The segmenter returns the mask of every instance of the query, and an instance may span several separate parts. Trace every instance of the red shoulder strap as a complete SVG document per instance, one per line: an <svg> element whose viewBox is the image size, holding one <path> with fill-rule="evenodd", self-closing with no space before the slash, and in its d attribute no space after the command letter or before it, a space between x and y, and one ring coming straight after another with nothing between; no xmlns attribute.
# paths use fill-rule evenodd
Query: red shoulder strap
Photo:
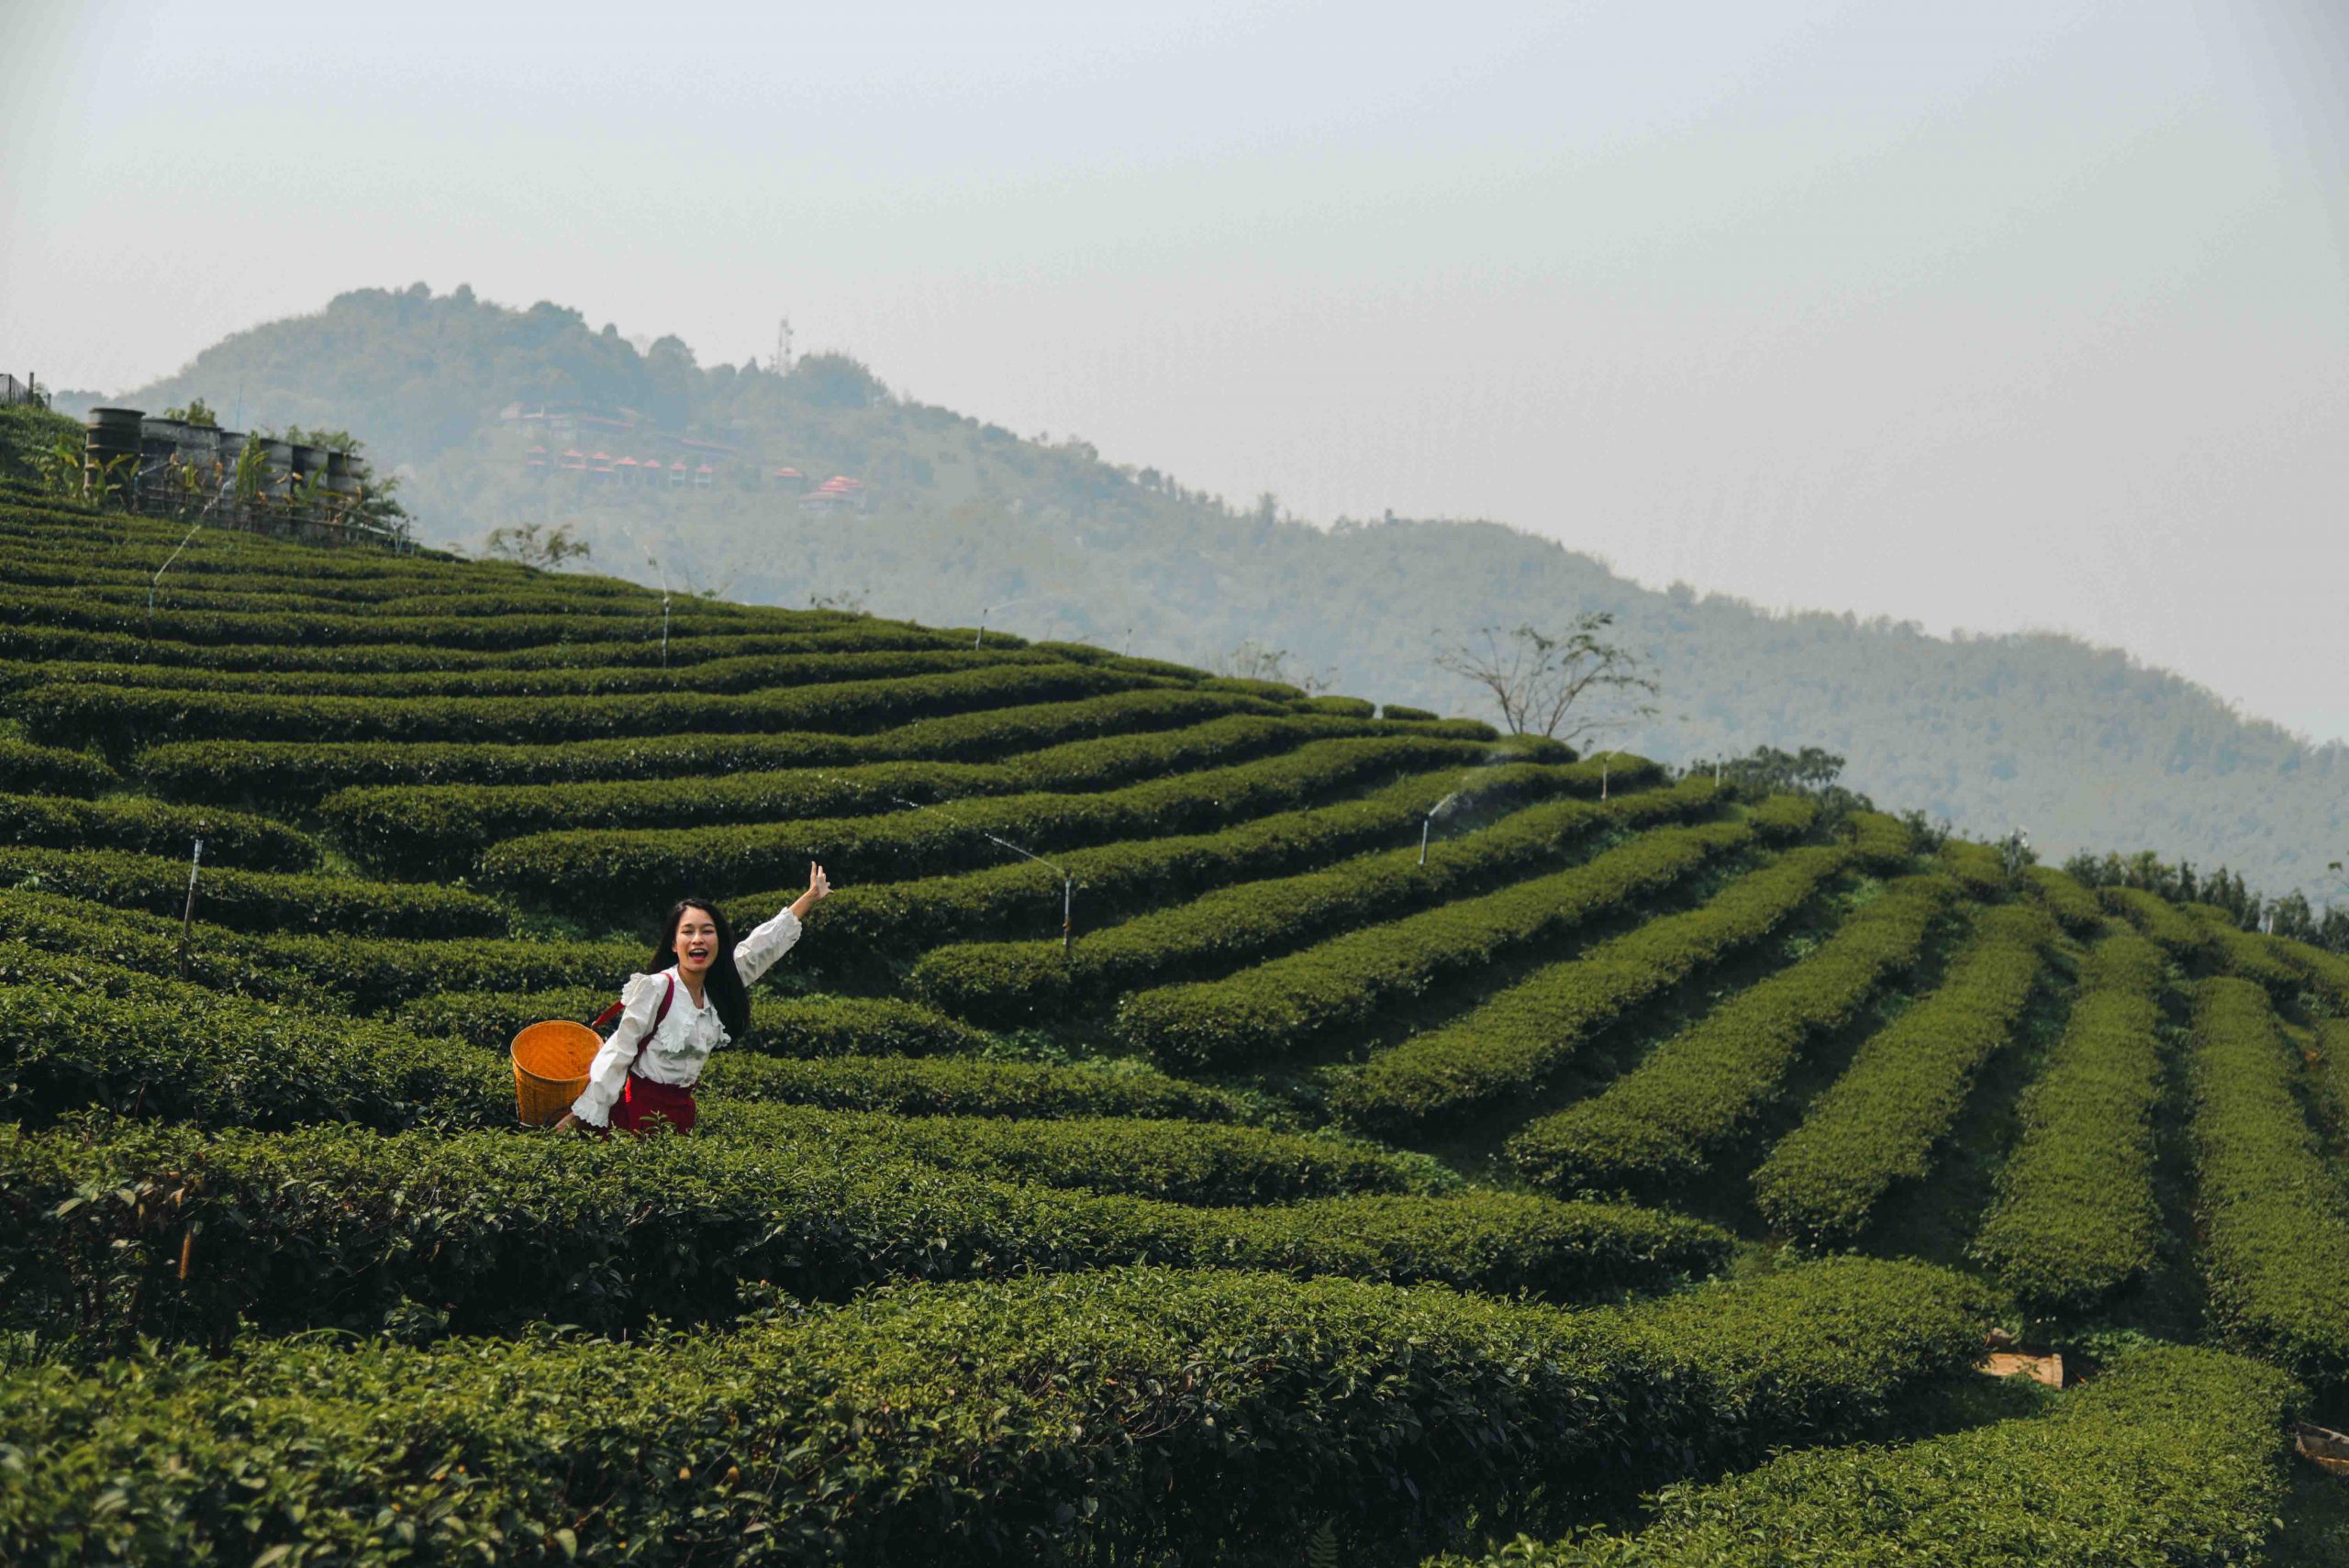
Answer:
<svg viewBox="0 0 2349 1568"><path fill-rule="evenodd" d="M667 984L662 1001L656 1012L653 1028L656 1031L673 1005L675 983L674 974L665 976ZM592 1020L590 1027L600 1029L617 1019L623 1010L624 1001L617 1001Z"/></svg>

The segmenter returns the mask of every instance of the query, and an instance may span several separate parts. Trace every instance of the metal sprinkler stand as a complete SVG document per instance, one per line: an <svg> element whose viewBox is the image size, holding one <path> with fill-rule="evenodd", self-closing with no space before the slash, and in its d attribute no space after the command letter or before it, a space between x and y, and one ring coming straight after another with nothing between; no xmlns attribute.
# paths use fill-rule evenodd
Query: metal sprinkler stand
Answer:
<svg viewBox="0 0 2349 1568"><path fill-rule="evenodd" d="M199 836L194 840L189 879L184 909L183 927L177 955L178 975L183 981L186 978L188 956L192 928L192 918L204 840Z"/></svg>
<svg viewBox="0 0 2349 1568"><path fill-rule="evenodd" d="M1433 813L1423 816L1421 838L1418 863L1421 867L1425 866L1430 833Z"/></svg>

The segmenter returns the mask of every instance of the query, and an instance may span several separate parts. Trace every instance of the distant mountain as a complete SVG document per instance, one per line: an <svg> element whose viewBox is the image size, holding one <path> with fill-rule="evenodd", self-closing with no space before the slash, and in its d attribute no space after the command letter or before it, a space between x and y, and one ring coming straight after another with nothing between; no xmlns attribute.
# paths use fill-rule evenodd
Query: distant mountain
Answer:
<svg viewBox="0 0 2349 1568"><path fill-rule="evenodd" d="M2043 852L2142 848L2235 869L2268 891L2341 896L2326 864L2349 851L2349 746L2314 746L2181 678L2068 638L2043 635L1943 639L1906 624L1826 613L1774 615L1731 597L1645 590L1559 544L1497 524L1385 519L1320 528L1285 517L1272 497L1238 508L1151 469L1107 464L1082 440L1043 445L948 410L901 399L852 359L818 355L791 367L704 365L674 337L640 347L559 305L517 310L417 286L344 294L318 314L268 324L225 339L180 373L119 399L151 410L197 395L246 424L345 428L365 438L381 471L397 471L425 538L476 547L491 528L525 522L573 525L599 570L780 606L847 601L892 616L1072 638L1201 664L1269 661L1366 696L1489 717L1472 689L1431 662L1438 646L1487 625L1555 624L1578 609L1611 609L1623 640L1650 656L1664 687L1658 716L1613 734L1612 743L1667 760L1814 743L1848 757L1845 781L1891 807L1918 807L1979 836L2026 828Z"/></svg>

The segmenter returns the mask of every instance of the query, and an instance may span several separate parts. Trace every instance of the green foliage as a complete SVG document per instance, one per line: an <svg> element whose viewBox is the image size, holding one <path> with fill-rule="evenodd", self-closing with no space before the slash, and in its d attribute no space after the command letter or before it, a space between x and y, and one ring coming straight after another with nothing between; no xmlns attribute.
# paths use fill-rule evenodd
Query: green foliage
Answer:
<svg viewBox="0 0 2349 1568"><path fill-rule="evenodd" d="M176 806L143 798L116 797L92 802L10 794L0 795L0 845L95 850L122 850L154 855L187 855L195 838L203 839L205 862L261 871L296 872L316 864L319 847L312 838L266 817L217 808Z"/></svg>
<svg viewBox="0 0 2349 1568"><path fill-rule="evenodd" d="M1162 728L1194 723L1253 706L1250 699L1207 692L1144 690L1071 702L1047 703L919 720L870 736L793 732L732 735L682 732L639 738L574 741L557 747L493 743L306 742L206 741L164 744L140 752L134 770L161 794L186 800L264 801L286 807L304 806L338 788L364 785L456 784L523 784L714 776L742 771L837 765L911 757L938 761L972 761L1109 732Z"/></svg>
<svg viewBox="0 0 2349 1568"><path fill-rule="evenodd" d="M504 935L507 911L491 897L431 884L365 883L320 875L259 872L207 865L202 868L196 906L212 924L249 932L311 932L413 938ZM183 859L93 849L0 848L0 886L27 888L163 917L183 914L189 883L189 862Z"/></svg>
<svg viewBox="0 0 2349 1568"><path fill-rule="evenodd" d="M1453 795L1479 805L1582 792L1590 784L1587 766L1500 762L1464 775L1456 769L1410 776L1361 796L1258 817L1218 832L1159 837L1054 854L1079 884L1080 962L1089 962L1097 944L1123 939L1090 929L1105 918L1149 910L1234 884L1251 885L1398 842L1413 834L1428 812ZM1023 861L985 870L841 888L824 905L828 942L856 952L908 954L960 940L994 937L1008 966L1023 966L1040 988L1052 985L1050 967L1037 967L1030 952L1057 953L1057 942L1033 949L1004 940L1018 932L1056 931L1061 920L1062 880L1049 868ZM729 914L743 918L788 896L779 890L729 902ZM1633 810L1655 802L1631 795L1621 809ZM1034 999L1041 1011L1055 1004L1041 990Z"/></svg>
<svg viewBox="0 0 2349 1568"><path fill-rule="evenodd" d="M763 1540L776 1559L906 1563L1276 1560L1325 1518L1406 1560L1442 1543L1462 1516L1541 1526L1557 1510L1759 1457L1771 1445L1864 1436L1897 1404L1963 1369L1978 1339L1985 1304L1962 1278L1909 1265L1838 1262L1706 1293L1703 1318L1665 1307L1596 1316L1354 1282L1145 1269L885 1293L828 1314L771 1316L732 1333L674 1336L648 1343L253 1344L224 1361L148 1353L82 1373L34 1365L0 1382L24 1470L0 1495L0 1556L57 1567L96 1555L157 1562L300 1549L357 1563L576 1551L584 1560L727 1558Z"/></svg>
<svg viewBox="0 0 2349 1568"><path fill-rule="evenodd" d="M1849 866L1849 851L1838 845L1800 849L1737 879L1698 908L1657 918L1497 993L1458 1018L1375 1055L1332 1092L1332 1105L1353 1124L1389 1135L1411 1134L1538 1091L1586 1041L1640 1004L1662 994L1730 953L1763 940L1808 904Z"/></svg>
<svg viewBox="0 0 2349 1568"><path fill-rule="evenodd" d="M2293 1090L2293 1061L2284 1049L2267 995L2252 981L2220 977L2198 986L2194 1024L2192 1134L2203 1260L2213 1321L2230 1340L2315 1383L2333 1385L2349 1377L2349 1208Z"/></svg>
<svg viewBox="0 0 2349 1568"><path fill-rule="evenodd" d="M807 768L746 773L700 780L687 792L667 779L559 784L382 786L340 792L320 806L340 841L370 862L414 875L449 874L469 868L483 850L502 840L545 831L749 823L882 812L903 798L928 805L981 795L1095 790L1278 752L1311 740L1376 733L1373 726L1355 721L1234 714L1194 727L1156 733L1093 737L995 762L877 762L819 771Z"/></svg>
<svg viewBox="0 0 2349 1568"><path fill-rule="evenodd" d="M1097 1268L1141 1261L1571 1296L1655 1288L1724 1262L1731 1240L1710 1226L1663 1212L1493 1193L1341 1197L1266 1208L1199 1208L1135 1197L1025 1186L944 1170L875 1144L664 1137L601 1142L547 1132L379 1133L341 1125L270 1133L68 1123L48 1133L0 1128L0 1196L30 1220L0 1239L0 1322L107 1338L143 1333L222 1343L244 1322L273 1333L329 1325L372 1331L429 1310L457 1333L508 1332L539 1317L608 1331L641 1325L647 1314L698 1321L738 1312L741 1282L764 1281L803 1296L840 1300L874 1283ZM184 1237L199 1236L204 1267L175 1284Z"/></svg>
<svg viewBox="0 0 2349 1568"><path fill-rule="evenodd" d="M87 752L41 746L16 739L0 738L0 789L28 795L91 797L104 793L120 784L119 776L101 759Z"/></svg>
<svg viewBox="0 0 2349 1568"><path fill-rule="evenodd" d="M1000 863L1008 854L995 837L1042 853L1131 837L1195 831L1329 798L1417 770L1472 763L1491 753L1484 744L1412 735L1313 741L1291 753L1090 794L1034 793L962 800L950 808L903 811L874 817L813 818L766 825L570 831L530 835L499 843L480 859L483 878L562 910L592 910L607 905L615 885L689 886L722 897L774 884L818 859L844 882L869 882Z"/></svg>
<svg viewBox="0 0 2349 1568"><path fill-rule="evenodd" d="M1526 1538L1481 1561L1488 1568L1757 1568L1798 1562L1822 1568L1901 1563L1970 1568L2028 1562L2056 1568L2139 1568L2143 1565L2253 1563L2278 1521L2280 1425L2305 1397L2287 1375L2251 1361L2205 1350L2162 1345L2139 1351L2035 1418L2009 1419L1898 1448L1828 1448L1784 1455L1753 1473L1709 1485L1668 1488L1657 1500L1648 1528L1630 1537L1595 1530L1547 1545ZM1465 1559L1444 1558L1429 1568L1464 1568Z"/></svg>
<svg viewBox="0 0 2349 1568"><path fill-rule="evenodd" d="M1971 1254L2041 1312L2082 1310L2143 1276L2155 1265L2161 1219L2154 1192L2154 1113L2164 1084L2158 997L2165 977L2162 950L2134 935L2115 933L2089 952L2064 1037L2021 1101L2022 1140L1998 1177L1999 1198L1975 1238Z"/></svg>
<svg viewBox="0 0 2349 1568"><path fill-rule="evenodd" d="M1380 710L1382 717L1390 720L1415 721L1435 721L1441 716L1431 710L1389 703L1383 705Z"/></svg>
<svg viewBox="0 0 2349 1568"><path fill-rule="evenodd" d="M2112 885L2100 888L2098 895L2107 908L2127 918L2134 927L2176 957L2189 961L2203 955L2212 945L2211 929L2150 892L2132 887Z"/></svg>
<svg viewBox="0 0 2349 1568"><path fill-rule="evenodd" d="M739 694L674 693L579 697L555 705L527 697L369 699L50 684L17 695L14 704L35 738L52 744L95 745L116 754L195 734L234 733L258 740L553 741L665 733L684 728L716 732L837 728L851 732L876 729L921 717L1133 687L1136 678L1072 664L993 667L930 676L844 682L837 684ZM497 625L498 621L459 620L452 625Z"/></svg>
<svg viewBox="0 0 2349 1568"><path fill-rule="evenodd" d="M1572 799L1529 806L1483 828L1431 844L1423 866L1416 845L1288 877L1261 875L1092 933L1065 952L1059 941L975 941L938 948L925 954L907 979L914 991L963 1016L998 1022L1060 1014L1131 988L1198 979L1288 951L1395 907L1420 906L1479 892L1545 864L1589 835L1609 828L1639 828L1701 814L1714 803L1710 785L1619 795L1606 803ZM1596 770L1585 762L1569 771L1578 787L1596 789ZM1485 781L1474 774L1472 783L1444 795L1449 800ZM1088 910L1097 899L1090 878L1084 888Z"/></svg>
<svg viewBox="0 0 2349 1568"><path fill-rule="evenodd" d="M2040 899L2065 929L2076 935L2092 931L2102 924L2105 913L2095 894L2065 873L2051 867L2034 865L2024 873L2026 887Z"/></svg>
<svg viewBox="0 0 2349 1568"><path fill-rule="evenodd" d="M1846 1073L1812 1105L1800 1126L1778 1143L1752 1178L1755 1206L1773 1226L1817 1242L1844 1241L1863 1230L1884 1195L1898 1182L1921 1180L1929 1172L1931 1154L1954 1123L1978 1069L2008 1042L2039 980L2042 946L2053 938L2053 922L2033 905L1994 907L1981 914L1975 936L1954 959L1941 984L1862 1045Z"/></svg>
<svg viewBox="0 0 2349 1568"><path fill-rule="evenodd" d="M1814 1036L1852 1023L1889 979L1913 966L1935 918L1955 896L1954 884L1943 875L1920 875L1896 883L1853 915L1812 953L1727 1000L1695 1026L1657 1047L1644 1061L1598 1095L1529 1123L1507 1145L1509 1158L1525 1179L1551 1190L1632 1190L1682 1184L1699 1177L1775 1098L1805 1043Z"/></svg>
<svg viewBox="0 0 2349 1568"><path fill-rule="evenodd" d="M763 989L752 992L751 1025L747 1040L732 1041L773 1054L804 1058L849 1055L936 1055L983 1051L989 1038L974 1029L918 1004L892 998L840 996L783 997ZM617 984L602 988L581 986L522 993L506 990L438 993L404 1003L395 1015L400 1025L419 1034L462 1039L485 1049L506 1050L516 1034L531 1023L555 1019L586 1020L601 1013L618 995Z"/></svg>
<svg viewBox="0 0 2349 1568"><path fill-rule="evenodd" d="M1431 986L1649 896L1751 840L1751 830L1740 822L1654 829L1574 868L1355 930L1216 981L1158 987L1127 995L1119 1004L1115 1027L1120 1041L1171 1066L1216 1062L1263 1065L1340 1029L1365 1025L1388 1007L1427 991Z"/></svg>

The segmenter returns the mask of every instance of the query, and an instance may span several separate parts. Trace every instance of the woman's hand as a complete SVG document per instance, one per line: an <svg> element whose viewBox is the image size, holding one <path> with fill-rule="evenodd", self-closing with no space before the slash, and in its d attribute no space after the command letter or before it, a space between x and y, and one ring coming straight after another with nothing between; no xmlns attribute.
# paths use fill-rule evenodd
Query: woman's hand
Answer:
<svg viewBox="0 0 2349 1568"><path fill-rule="evenodd" d="M557 1123L553 1124L552 1130L556 1132L577 1131L581 1126L575 1113L566 1113Z"/></svg>
<svg viewBox="0 0 2349 1568"><path fill-rule="evenodd" d="M829 895L831 886L820 863L811 862L807 891L790 906L790 909L796 917L804 918L815 904Z"/></svg>

